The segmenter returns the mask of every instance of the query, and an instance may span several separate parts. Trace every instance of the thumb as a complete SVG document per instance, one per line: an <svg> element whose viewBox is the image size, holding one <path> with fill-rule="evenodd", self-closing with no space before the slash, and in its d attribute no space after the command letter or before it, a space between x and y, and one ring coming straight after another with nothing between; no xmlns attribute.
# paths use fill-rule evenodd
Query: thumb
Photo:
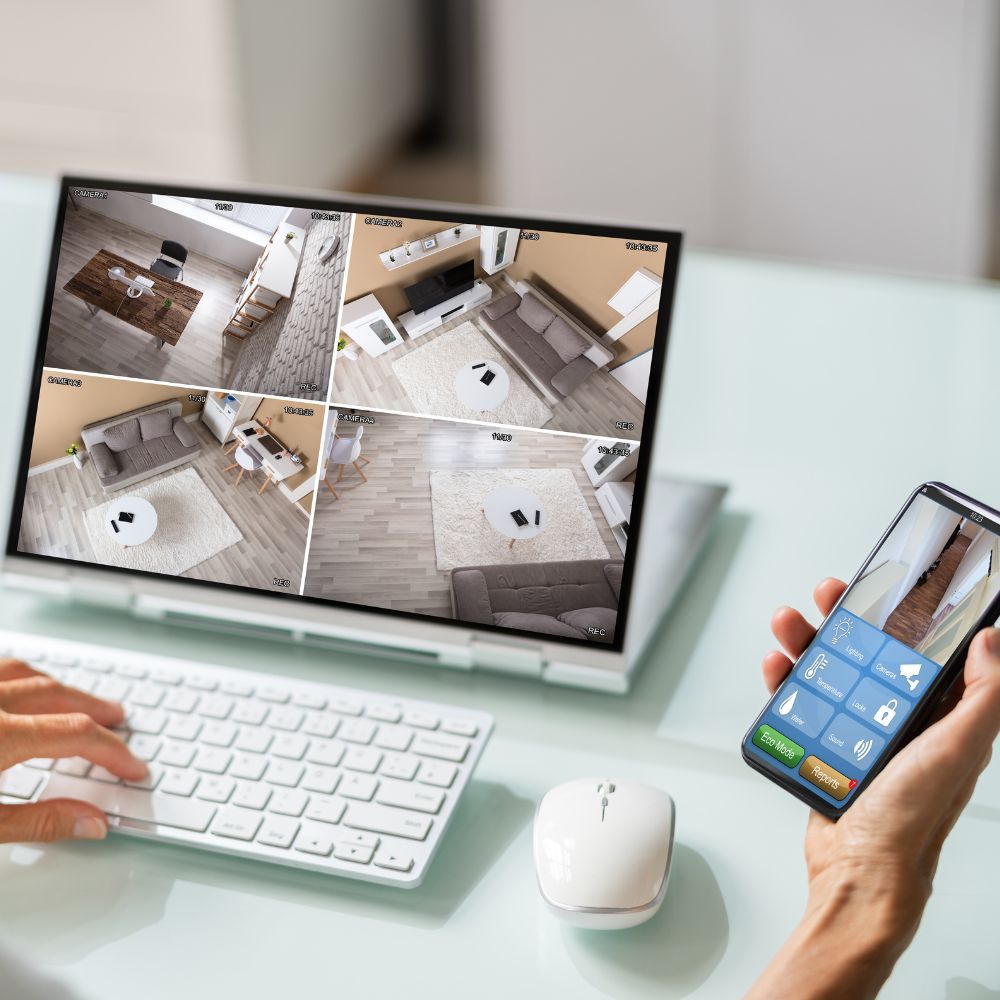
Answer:
<svg viewBox="0 0 1000 1000"><path fill-rule="evenodd" d="M70 799L54 799L32 804L0 805L0 843L27 842L48 842L67 839L88 840L103 839L107 834L107 821L104 813L96 807L87 803Z"/></svg>

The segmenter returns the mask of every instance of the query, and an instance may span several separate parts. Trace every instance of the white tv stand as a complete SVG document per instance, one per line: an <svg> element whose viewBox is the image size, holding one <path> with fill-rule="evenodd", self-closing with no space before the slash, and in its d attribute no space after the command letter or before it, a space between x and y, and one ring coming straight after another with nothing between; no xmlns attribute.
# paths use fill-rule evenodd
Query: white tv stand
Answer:
<svg viewBox="0 0 1000 1000"><path fill-rule="evenodd" d="M409 311L398 316L397 321L411 339L415 339L440 326L448 320L474 307L482 305L490 301L493 295L491 287L480 279L476 279L472 288L420 313Z"/></svg>

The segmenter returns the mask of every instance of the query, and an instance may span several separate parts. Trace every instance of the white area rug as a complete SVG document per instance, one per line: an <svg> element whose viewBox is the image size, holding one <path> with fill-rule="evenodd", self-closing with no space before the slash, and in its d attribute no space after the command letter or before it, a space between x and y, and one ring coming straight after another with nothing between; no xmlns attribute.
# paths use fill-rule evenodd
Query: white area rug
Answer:
<svg viewBox="0 0 1000 1000"><path fill-rule="evenodd" d="M543 427L554 415L517 371L513 363L502 354L472 322L468 321L393 362L393 369L418 413L532 427ZM510 390L505 401L494 410L475 411L461 402L455 393L455 376L466 364L481 360L495 362L503 367L510 379Z"/></svg>
<svg viewBox="0 0 1000 1000"><path fill-rule="evenodd" d="M432 471L430 477L433 521L437 567L443 570L464 566L609 558L609 551L601 537L594 519L571 471L567 469L493 469L470 471ZM517 542L509 549L509 540L490 525L481 509L486 496L500 486L518 486L532 491L541 501L547 520L544 530L534 538Z"/></svg>
<svg viewBox="0 0 1000 1000"><path fill-rule="evenodd" d="M240 531L193 468L187 468L174 474L148 484L124 489L116 497L84 512L84 520L97 562L113 566L177 576L244 539ZM119 510L124 496L137 496L148 500L157 512L157 529L146 543L125 548L108 536L106 525L111 509Z"/></svg>

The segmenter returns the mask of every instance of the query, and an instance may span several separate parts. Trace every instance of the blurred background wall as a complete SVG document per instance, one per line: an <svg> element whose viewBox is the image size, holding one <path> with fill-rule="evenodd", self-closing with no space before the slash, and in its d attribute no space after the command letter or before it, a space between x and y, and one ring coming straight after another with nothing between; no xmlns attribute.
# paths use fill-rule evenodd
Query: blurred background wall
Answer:
<svg viewBox="0 0 1000 1000"><path fill-rule="evenodd" d="M168 6L101 0L82 6L66 0L0 1L0 171L52 174L67 170L184 180L320 187L483 202L530 210L631 219L683 228L694 245L874 268L969 277L1000 277L1000 5L993 0L850 0L834 5L785 0L281 0L175 0Z"/></svg>

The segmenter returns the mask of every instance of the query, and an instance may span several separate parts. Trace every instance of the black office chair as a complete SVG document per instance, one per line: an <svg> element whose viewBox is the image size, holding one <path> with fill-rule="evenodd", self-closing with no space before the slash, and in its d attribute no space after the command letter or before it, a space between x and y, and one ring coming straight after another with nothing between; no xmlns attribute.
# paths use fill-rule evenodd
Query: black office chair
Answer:
<svg viewBox="0 0 1000 1000"><path fill-rule="evenodd" d="M170 240L163 240L161 247L160 255L150 264L150 270L171 280L179 281L183 280L183 266L186 261L188 252L185 247L178 243Z"/></svg>

